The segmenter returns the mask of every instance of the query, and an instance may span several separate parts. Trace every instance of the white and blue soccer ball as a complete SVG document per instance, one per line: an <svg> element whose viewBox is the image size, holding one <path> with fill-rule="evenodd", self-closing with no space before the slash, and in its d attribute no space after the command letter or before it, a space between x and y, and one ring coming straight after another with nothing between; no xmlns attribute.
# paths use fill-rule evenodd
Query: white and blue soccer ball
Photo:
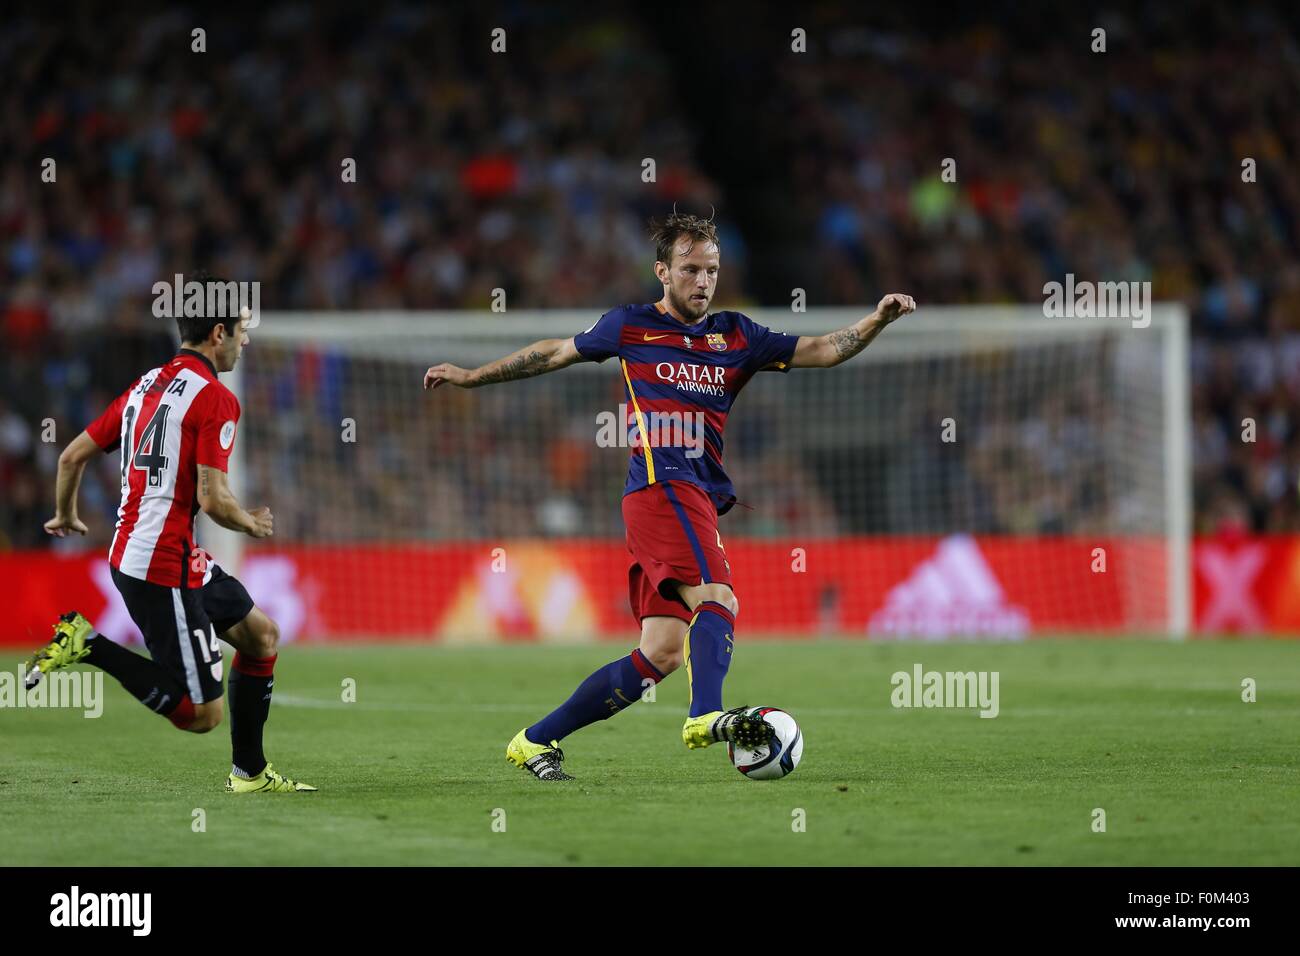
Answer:
<svg viewBox="0 0 1300 956"><path fill-rule="evenodd" d="M740 748L733 743L728 746L729 756L737 770L750 779L779 779L791 773L799 764L803 750L803 740L801 730L792 716L786 712L777 708L764 706L748 708L747 715L764 718L776 730L776 736L770 743L751 750Z"/></svg>

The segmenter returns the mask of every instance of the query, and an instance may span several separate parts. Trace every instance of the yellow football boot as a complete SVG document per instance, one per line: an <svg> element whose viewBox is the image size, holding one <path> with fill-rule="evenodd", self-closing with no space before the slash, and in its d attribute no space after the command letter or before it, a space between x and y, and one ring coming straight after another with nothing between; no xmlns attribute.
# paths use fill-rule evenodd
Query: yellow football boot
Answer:
<svg viewBox="0 0 1300 956"><path fill-rule="evenodd" d="M24 683L27 690L35 687L45 674L66 668L83 660L90 653L85 642L95 633L92 624L78 612L72 611L63 615L54 627L55 636L53 640L24 663Z"/></svg>
<svg viewBox="0 0 1300 956"><path fill-rule="evenodd" d="M743 706L726 711L717 711L687 719L682 729L682 738L689 750L706 747L715 742L731 742L744 749L753 749L768 743L775 734L775 730L764 718L748 713L751 708Z"/></svg>
<svg viewBox="0 0 1300 956"><path fill-rule="evenodd" d="M532 743L526 736L524 729L516 734L507 747L506 756L508 761L518 767L532 772L540 781L561 781L575 779L563 771L561 764L564 758L563 752L559 749L557 740L548 745Z"/></svg>
<svg viewBox="0 0 1300 956"><path fill-rule="evenodd" d="M247 780L230 773L225 784L225 793L276 793L299 792L316 792L318 788L286 778L274 770L269 762L261 773Z"/></svg>

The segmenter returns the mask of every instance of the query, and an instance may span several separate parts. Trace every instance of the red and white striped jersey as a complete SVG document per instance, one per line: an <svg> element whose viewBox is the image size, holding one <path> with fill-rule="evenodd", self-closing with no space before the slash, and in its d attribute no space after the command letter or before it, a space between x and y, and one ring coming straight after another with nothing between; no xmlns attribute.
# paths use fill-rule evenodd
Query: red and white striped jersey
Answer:
<svg viewBox="0 0 1300 956"><path fill-rule="evenodd" d="M199 509L197 497L197 465L226 470L240 414L238 400L218 379L214 365L199 352L183 349L170 362L143 375L86 429L89 435L107 453L121 445L121 501L115 535L110 551L110 563L123 574L167 587L200 588L210 574L207 557L194 543L194 518Z"/></svg>

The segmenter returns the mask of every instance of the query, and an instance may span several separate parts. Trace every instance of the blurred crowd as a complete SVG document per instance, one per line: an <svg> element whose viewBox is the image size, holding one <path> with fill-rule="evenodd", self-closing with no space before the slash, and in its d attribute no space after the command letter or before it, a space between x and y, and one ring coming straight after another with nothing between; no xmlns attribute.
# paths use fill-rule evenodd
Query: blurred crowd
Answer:
<svg viewBox="0 0 1300 956"><path fill-rule="evenodd" d="M985 303L1042 301L1044 284L1069 274L1092 281L1151 281L1154 300L1182 302L1193 321L1194 490L1198 530L1210 531L1226 522L1261 531L1300 530L1300 184L1300 34L1294 7L1147 4L1101 14L1085 8L1051 9L1050 22L995 6L978 22L930 35L906 24L855 26L856 15L823 3L807 16L811 55L776 60L771 111L785 120L761 126L762 148L788 170L780 192L800 199L780 207L791 235L817 237L805 250L794 242L780 250L833 303L872 301L882 290L907 289L921 302ZM955 158L955 184L944 181L943 158ZM1106 53L1093 52L1096 28L1105 29Z"/></svg>
<svg viewBox="0 0 1300 956"><path fill-rule="evenodd" d="M897 14L858 14L827 3L800 9L808 52L791 54L789 24L732 17L712 71L683 73L683 40L643 9L615 4L597 16L577 7L440 8L393 3L359 9L285 2L243 19L199 17L179 8L70 6L60 18L19 6L0 32L0 285L0 547L38 546L51 505L56 452L137 374L171 352L167 322L151 317L152 283L196 268L261 283L263 309L483 309L501 288L511 308L604 308L657 297L644 222L672 206L719 210L726 268L719 302L781 301L794 286L809 289L809 305L868 304L885 290L907 290L923 303L1037 302L1051 279L1151 280L1155 299L1184 302L1192 316L1193 451L1197 529L1300 530L1300 182L1300 54L1289 9L1179 11L1158 3L1104 15L1054 11L1050 29L1010 5L931 29ZM553 445L540 469L533 450L484 454L501 436L466 427L449 450L421 436L399 397L370 402L387 424L382 442L366 444L358 476L307 467L341 453L328 416L305 414L293 385L303 373L337 377L337 396L386 378L345 357L323 354L288 372L269 354L247 397L251 408L276 409L254 428L281 429L282 450L249 462L253 490L302 488L304 502L346 498L403 534L454 537L519 531L618 534L610 497L620 485L624 459L576 435ZM968 463L962 494L945 484L930 500L990 501L950 514L978 530L1057 531L1093 526L1106 503L1091 472L1031 510L1016 489L1069 465L1054 444L1102 428L1098 399L1085 391L1025 412ZM728 466L744 478L733 534L891 529L889 517L854 512L822 474L862 464L777 455L761 432L742 432L747 395L728 446ZM111 533L117 466L108 460L86 477L82 505L100 539ZM394 485L398 458L422 448L430 507ZM305 505L283 520L304 539L347 536L321 509ZM506 417L536 413L485 392ZM1092 53L1094 26L1107 29L1107 53ZM204 52L194 52L192 29L207 20ZM942 158L955 157L955 184L942 180ZM56 181L41 181L44 158L55 160Z"/></svg>

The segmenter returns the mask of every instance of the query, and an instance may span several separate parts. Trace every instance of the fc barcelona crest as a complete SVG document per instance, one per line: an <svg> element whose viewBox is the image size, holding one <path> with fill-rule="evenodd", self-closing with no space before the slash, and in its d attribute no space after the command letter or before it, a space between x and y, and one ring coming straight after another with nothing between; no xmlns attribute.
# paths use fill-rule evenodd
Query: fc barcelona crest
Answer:
<svg viewBox="0 0 1300 956"><path fill-rule="evenodd" d="M706 335L707 343L710 349L716 351L725 351L727 348L725 337L722 333L710 333Z"/></svg>

